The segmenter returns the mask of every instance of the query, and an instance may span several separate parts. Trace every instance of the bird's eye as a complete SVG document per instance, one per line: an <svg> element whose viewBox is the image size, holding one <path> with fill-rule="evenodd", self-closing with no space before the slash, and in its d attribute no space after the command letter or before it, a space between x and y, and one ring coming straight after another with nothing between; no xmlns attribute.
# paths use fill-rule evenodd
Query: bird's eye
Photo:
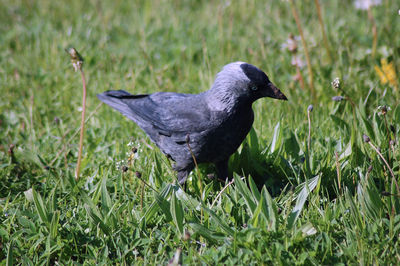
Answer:
<svg viewBox="0 0 400 266"><path fill-rule="evenodd" d="M258 90L257 86L253 85L252 87L251 85L251 90L254 91Z"/></svg>

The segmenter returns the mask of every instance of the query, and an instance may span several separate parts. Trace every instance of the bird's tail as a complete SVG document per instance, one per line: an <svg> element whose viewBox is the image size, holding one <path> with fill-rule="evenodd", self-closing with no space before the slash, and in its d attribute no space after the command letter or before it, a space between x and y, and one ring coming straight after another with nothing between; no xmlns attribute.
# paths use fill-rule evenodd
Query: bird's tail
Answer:
<svg viewBox="0 0 400 266"><path fill-rule="evenodd" d="M97 94L97 96L100 100L118 111L129 118L135 121L136 121L135 117L133 117L132 109L127 105L127 100L138 99L149 96L147 95L132 95L129 93L123 90L116 90L112 91L107 91L100 94Z"/></svg>

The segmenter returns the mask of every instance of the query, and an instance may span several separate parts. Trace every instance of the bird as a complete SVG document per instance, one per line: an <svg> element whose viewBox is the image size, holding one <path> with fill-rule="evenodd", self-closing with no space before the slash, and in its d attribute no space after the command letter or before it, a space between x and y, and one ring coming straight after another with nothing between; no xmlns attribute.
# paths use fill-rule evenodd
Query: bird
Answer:
<svg viewBox="0 0 400 266"><path fill-rule="evenodd" d="M97 95L100 100L135 122L148 136L155 145L169 158L175 162L173 168L177 173L177 178L180 185L184 184L189 174L197 164L206 163L211 163L215 165L218 179L225 181L228 177L228 160L241 144L250 130L254 120L254 113L252 109L253 102L264 97L268 97L283 100L287 100L286 96L271 82L266 74L254 65L239 61L226 64L217 75L210 89L198 94L193 94L170 92L157 92L150 94L143 94L133 95L123 90L109 90Z"/></svg>

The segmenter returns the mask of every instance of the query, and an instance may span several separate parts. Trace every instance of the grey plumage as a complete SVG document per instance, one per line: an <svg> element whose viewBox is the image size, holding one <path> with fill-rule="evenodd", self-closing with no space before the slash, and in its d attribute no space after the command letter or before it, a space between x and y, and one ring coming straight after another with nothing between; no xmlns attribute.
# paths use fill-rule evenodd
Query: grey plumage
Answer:
<svg viewBox="0 0 400 266"><path fill-rule="evenodd" d="M169 92L160 92L147 95L132 95L125 91L108 91L97 95L100 100L117 110L140 126L150 138L161 150L165 154L176 162L174 168L178 173L179 184L184 184L189 173L194 167L193 155L198 163L213 163L217 166L218 176L224 180L228 174L228 159L240 145L250 130L254 119L254 114L252 108L252 103L262 97L269 97L286 100L285 96L270 82L266 74L254 66L243 62L234 62L223 67L222 71L218 73L210 90L199 94L185 94ZM189 150L188 142L192 151L193 157Z"/></svg>

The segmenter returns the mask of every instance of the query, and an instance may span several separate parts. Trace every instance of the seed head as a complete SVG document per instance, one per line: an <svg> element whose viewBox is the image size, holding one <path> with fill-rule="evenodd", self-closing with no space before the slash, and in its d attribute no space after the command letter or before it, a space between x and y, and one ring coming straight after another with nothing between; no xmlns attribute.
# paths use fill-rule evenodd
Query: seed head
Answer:
<svg viewBox="0 0 400 266"><path fill-rule="evenodd" d="M142 174L138 171L135 172L136 177L141 178L142 176Z"/></svg>
<svg viewBox="0 0 400 266"><path fill-rule="evenodd" d="M364 142L369 143L370 142L370 138L366 135L364 133L363 138Z"/></svg>
<svg viewBox="0 0 400 266"><path fill-rule="evenodd" d="M70 55L72 65L73 65L75 71L80 70L82 69L83 61L84 61L83 58L78 52L75 48L71 47L64 50Z"/></svg>
<svg viewBox="0 0 400 266"><path fill-rule="evenodd" d="M337 76L331 83L331 84L335 90L340 89L340 80Z"/></svg>
<svg viewBox="0 0 400 266"><path fill-rule="evenodd" d="M127 172L129 168L125 165L124 166L123 165L121 169L124 173Z"/></svg>
<svg viewBox="0 0 400 266"><path fill-rule="evenodd" d="M378 107L379 112L380 110L379 115L386 115L389 110L391 110L391 108L385 105L381 106L378 106Z"/></svg>

